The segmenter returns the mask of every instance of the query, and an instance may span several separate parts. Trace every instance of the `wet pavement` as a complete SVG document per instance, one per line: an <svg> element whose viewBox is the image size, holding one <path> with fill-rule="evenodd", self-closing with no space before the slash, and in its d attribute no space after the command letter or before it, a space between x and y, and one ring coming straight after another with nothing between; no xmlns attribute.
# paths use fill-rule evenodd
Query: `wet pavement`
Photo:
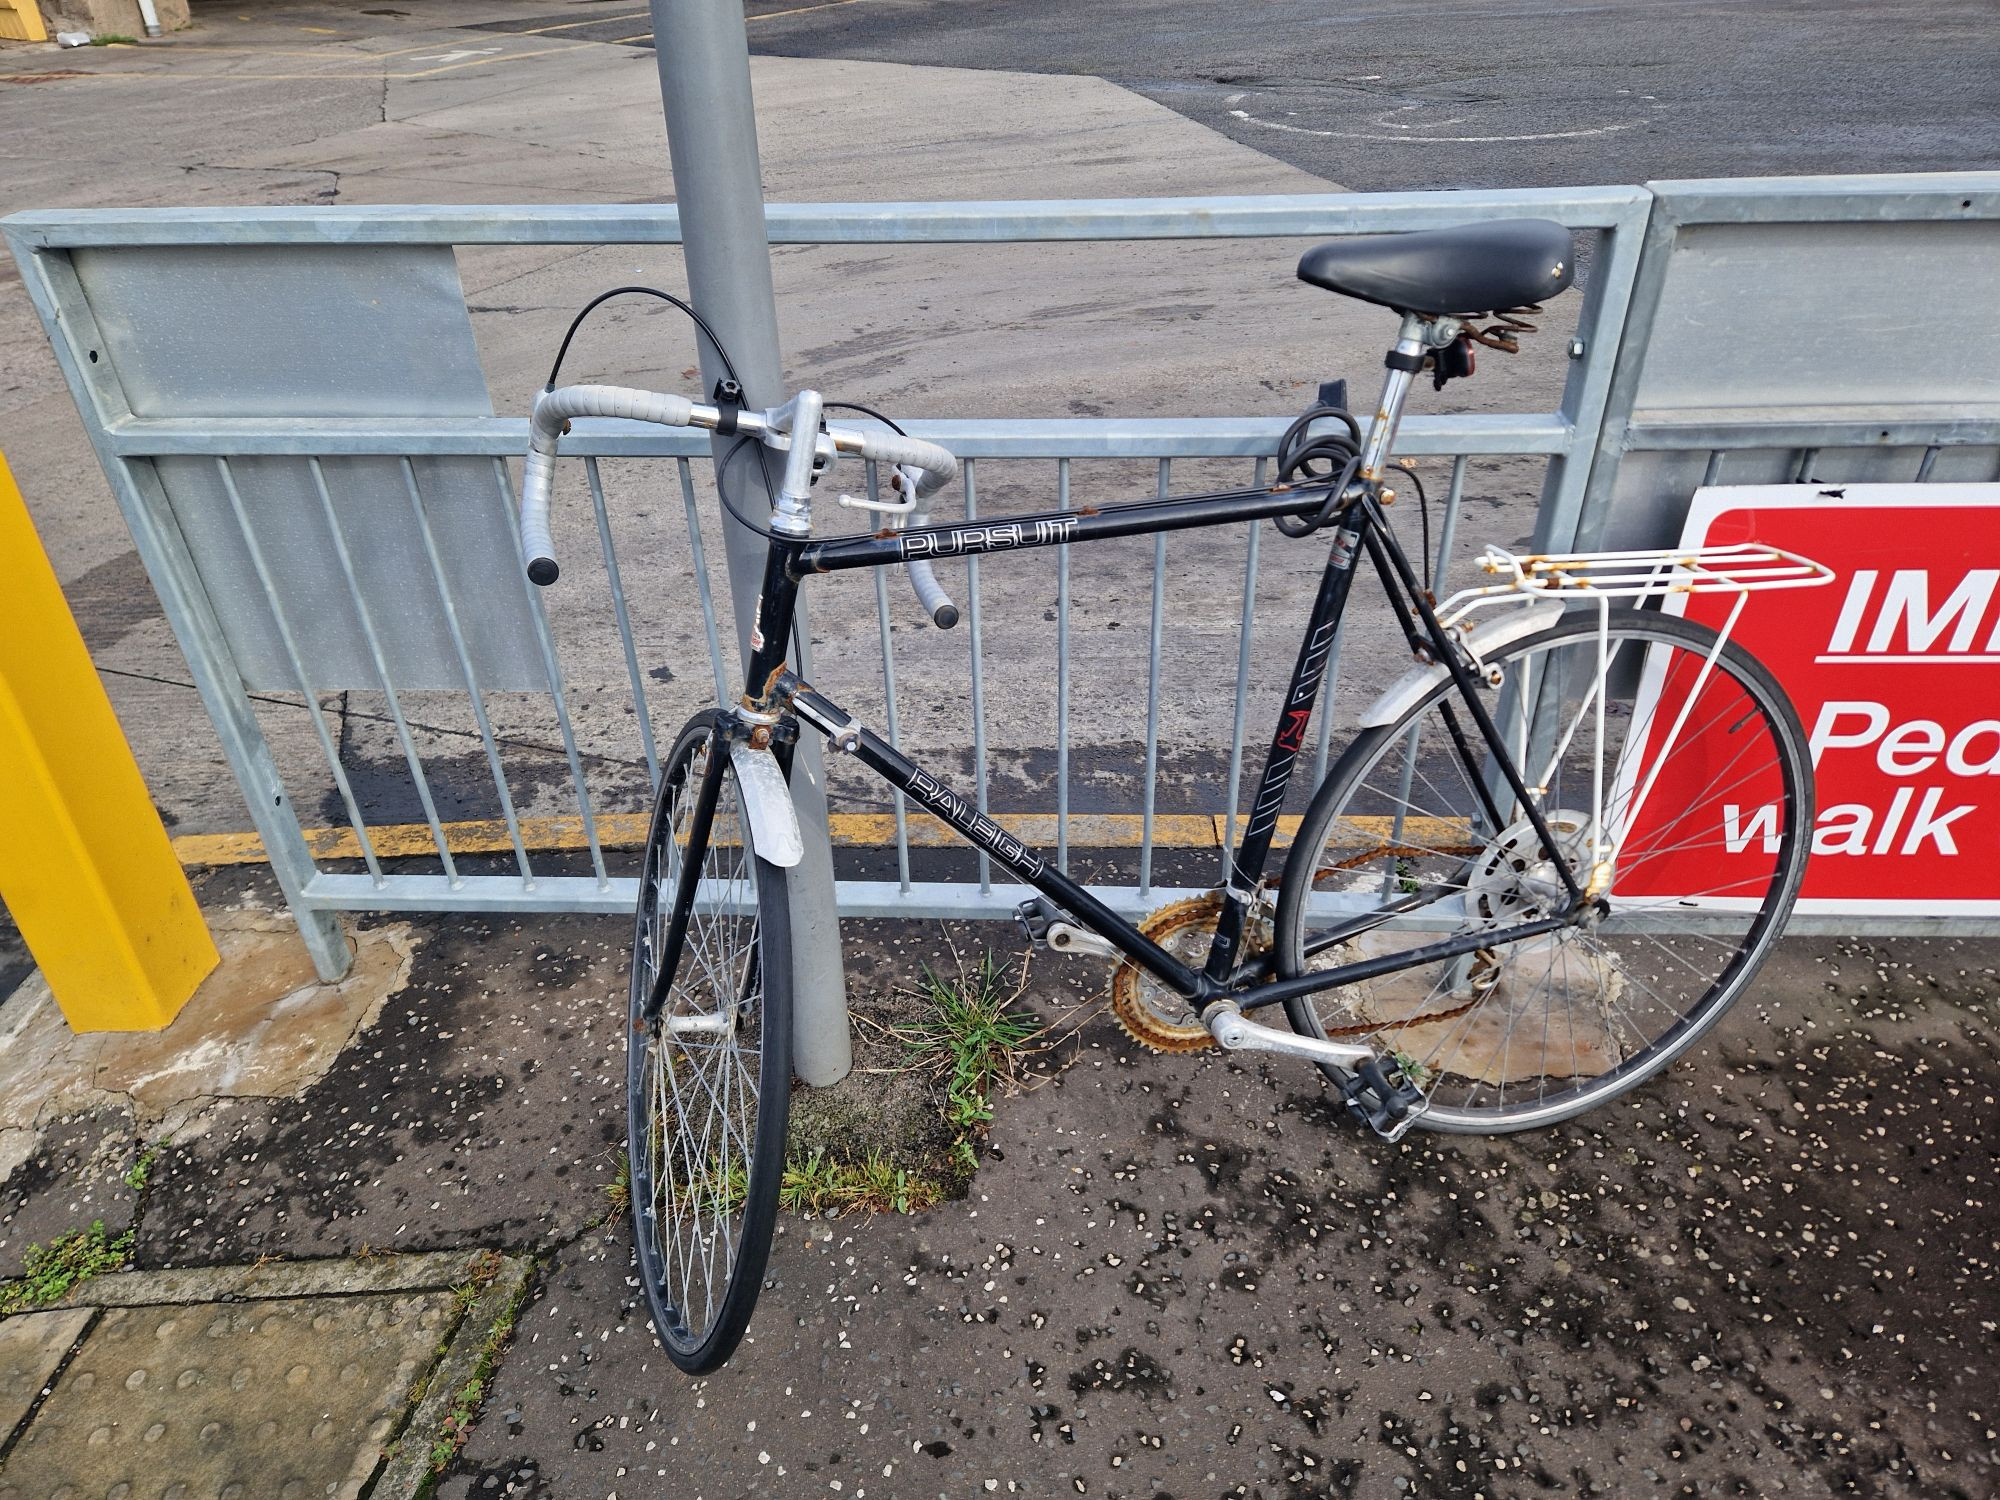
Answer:
<svg viewBox="0 0 2000 1500"><path fill-rule="evenodd" d="M1503 1140L1413 1136L1392 1147L1356 1131L1302 1066L1142 1054L1094 1008L1103 964L1043 957L1023 998L1041 1016L1090 1015L1053 1072L1002 1098L971 1196L913 1217L784 1218L751 1337L724 1372L688 1382L659 1354L637 1299L624 1223L606 1216L622 1121L622 923L546 917L529 922L412 921L408 980L321 1078L292 1098L228 1103L160 1151L135 1222L140 1268L435 1249L503 1248L542 1257L534 1290L468 1444L437 1490L442 1497L785 1494L1201 1496L1638 1494L1988 1496L1996 1486L1994 1050L2000 943L1787 944L1755 990L1694 1055L1634 1096L1569 1126ZM856 924L849 937L862 1025L896 1011L923 961L1006 941L1001 928ZM209 901L261 877L214 872L202 881ZM64 1129L126 1131L124 1117L83 1115Z"/></svg>
<svg viewBox="0 0 2000 1500"><path fill-rule="evenodd" d="M1983 1496L1996 1487L1992 1123L1994 945L1794 946L1709 1043L1666 1078L1581 1123L1501 1141L1412 1136L1394 1147L1356 1133L1313 1079L1290 1067L1144 1056L1101 1022L1061 1078L1003 1104L971 1198L915 1219L786 1221L749 1343L720 1375L690 1384L666 1366L643 1322L621 1228L587 1236L560 1252L494 1392L494 1403L446 1497L772 1494L1201 1496L1630 1494Z"/></svg>

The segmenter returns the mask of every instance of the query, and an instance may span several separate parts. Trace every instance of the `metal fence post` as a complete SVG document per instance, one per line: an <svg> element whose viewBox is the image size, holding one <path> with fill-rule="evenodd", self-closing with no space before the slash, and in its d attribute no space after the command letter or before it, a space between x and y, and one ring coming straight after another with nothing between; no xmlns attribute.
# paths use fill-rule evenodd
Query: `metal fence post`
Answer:
<svg viewBox="0 0 2000 1500"><path fill-rule="evenodd" d="M728 347L749 406L773 406L784 398L743 9L736 0L651 0L653 28L691 300ZM808 1085L830 1085L848 1074L852 1060L827 821L824 767L817 739L805 735L795 757L792 780L805 848L803 860L787 874L793 928L795 1072ZM724 514L723 525L741 655L745 659L766 549L762 540ZM730 497L751 513L766 500L748 486L749 466L725 475L721 462L731 440L718 436L713 445L718 482L744 486ZM704 386L710 390L724 373L718 352L699 340ZM797 635L809 638L802 604Z"/></svg>

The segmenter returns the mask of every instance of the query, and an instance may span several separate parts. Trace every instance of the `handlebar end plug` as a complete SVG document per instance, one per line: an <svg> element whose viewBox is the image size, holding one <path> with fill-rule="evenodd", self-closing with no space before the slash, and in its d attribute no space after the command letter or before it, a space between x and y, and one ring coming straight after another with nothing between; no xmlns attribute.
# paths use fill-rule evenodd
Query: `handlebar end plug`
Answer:
<svg viewBox="0 0 2000 1500"><path fill-rule="evenodd" d="M933 616L934 624L941 629L950 629L956 626L960 618L960 612L954 604L947 602L939 606Z"/></svg>
<svg viewBox="0 0 2000 1500"><path fill-rule="evenodd" d="M527 573L531 582L541 587L548 587L557 581L560 573L559 567L553 558L538 557L531 560L527 566Z"/></svg>

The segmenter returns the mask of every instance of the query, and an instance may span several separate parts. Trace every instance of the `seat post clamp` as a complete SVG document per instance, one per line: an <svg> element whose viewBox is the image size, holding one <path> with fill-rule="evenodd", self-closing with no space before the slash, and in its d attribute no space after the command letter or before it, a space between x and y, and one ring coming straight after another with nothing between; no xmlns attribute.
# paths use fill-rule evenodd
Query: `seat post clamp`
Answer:
<svg viewBox="0 0 2000 1500"><path fill-rule="evenodd" d="M1385 357L1385 366L1390 369L1415 374L1422 370L1426 358L1422 353L1410 354L1392 348Z"/></svg>

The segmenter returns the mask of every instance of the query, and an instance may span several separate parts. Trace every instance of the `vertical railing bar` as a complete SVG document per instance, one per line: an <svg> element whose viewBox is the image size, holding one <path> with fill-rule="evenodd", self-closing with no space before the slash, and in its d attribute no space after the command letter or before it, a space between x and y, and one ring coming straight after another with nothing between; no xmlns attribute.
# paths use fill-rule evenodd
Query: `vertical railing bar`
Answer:
<svg viewBox="0 0 2000 1500"><path fill-rule="evenodd" d="M400 459L407 491L420 536L438 593L445 621L467 688L471 709L477 725L524 884L532 884L532 870L505 775L496 738L490 724L482 694L421 495L412 460L406 456Z"/></svg>
<svg viewBox="0 0 2000 1500"><path fill-rule="evenodd" d="M1724 452L1720 449L1715 449L1710 452L1701 482L1701 487L1712 487L1718 482L1722 467Z"/></svg>
<svg viewBox="0 0 2000 1500"><path fill-rule="evenodd" d="M690 543L691 561L701 606L706 639L716 691L717 706L726 705L730 699L719 640L709 573L703 548L696 496L689 458L677 459Z"/></svg>
<svg viewBox="0 0 2000 1500"><path fill-rule="evenodd" d="M1461 509L1465 475L1470 455L1461 454L1454 457L1436 550L1433 575L1434 591L1441 594L1444 580L1448 571Z"/></svg>
<svg viewBox="0 0 2000 1500"><path fill-rule="evenodd" d="M1335 632L1319 695L1318 723L1311 789L1315 791L1324 782L1329 759L1335 694L1338 686L1346 620L1344 616Z"/></svg>
<svg viewBox="0 0 2000 1500"><path fill-rule="evenodd" d="M217 457L215 461L223 488L269 607L289 666L302 695L374 885L379 888L386 882L379 862L315 692L310 683L260 544L253 533L227 457Z"/></svg>
<svg viewBox="0 0 2000 1500"><path fill-rule="evenodd" d="M1926 449L1917 471L1915 482L1922 483L1928 481L1933 468L1941 450L1939 445L1930 445Z"/></svg>
<svg viewBox="0 0 2000 1500"><path fill-rule="evenodd" d="M420 756L401 709L399 697L394 688L385 655L330 496L319 457L308 457L307 465L333 544L334 552L351 599L394 726L446 876L453 889L461 884L423 768Z"/></svg>
<svg viewBox="0 0 2000 1500"><path fill-rule="evenodd" d="M1164 589L1165 532L1154 534L1152 592L1149 640L1148 701L1143 789L1142 837L1139 872L1139 893L1142 900L1151 889L1155 821ZM1170 490L1171 459L1158 460L1157 494L1165 500Z"/></svg>
<svg viewBox="0 0 2000 1500"><path fill-rule="evenodd" d="M974 554L967 559L972 709L973 714L976 806L981 817L988 816L988 790L981 623L981 599L978 558ZM977 519L975 461L967 458L963 465L963 483L967 521ZM982 848L978 856L980 894L988 894L992 887L990 858Z"/></svg>
<svg viewBox="0 0 2000 1500"><path fill-rule="evenodd" d="M898 702L892 645L887 584L888 568L872 568L876 600L885 692L887 736L892 747L900 749ZM900 788L892 790L899 891L907 896L911 889L906 800ZM871 461L866 464L867 493L870 501L879 501L879 466Z"/></svg>
<svg viewBox="0 0 2000 1500"><path fill-rule="evenodd" d="M643 751L647 764L651 789L656 795L661 782L649 707L643 685L629 613L616 558L598 462L595 457L586 457L584 462L599 533L615 615L631 682Z"/></svg>
<svg viewBox="0 0 2000 1500"><path fill-rule="evenodd" d="M1261 522L1251 522L1246 528L1246 551L1237 670L1227 790L1219 839L1221 850L1221 884L1230 884L1247 714L1247 694L1252 648L1256 587L1260 552ZM1266 464L1263 458L1256 460L1254 487L1263 488Z"/></svg>
<svg viewBox="0 0 2000 1500"><path fill-rule="evenodd" d="M1469 455L1457 455L1454 460L1444 516L1441 523L1433 574L1433 589L1441 588L1448 564L1462 498L1463 479ZM1401 845L1405 829L1417 751L1422 725L1414 723L1404 740L1404 759L1394 806L1391 837L1392 846ZM1384 872L1381 896L1386 900L1393 892L1396 868L1392 862Z"/></svg>
<svg viewBox="0 0 2000 1500"><path fill-rule="evenodd" d="M524 556L518 576L534 627L576 793L582 826L599 889L610 885L589 799L581 761L567 705L563 680L555 652L553 638L536 586L527 579ZM492 460L504 510L512 504L511 487L504 459ZM510 525L508 529L518 542L518 535Z"/></svg>
<svg viewBox="0 0 2000 1500"><path fill-rule="evenodd" d="M1057 568L1057 690L1057 863L1059 869L1068 872L1070 727L1069 722L1070 676L1069 626L1070 622L1069 553L1067 544L1055 547ZM1068 511L1070 507L1070 459L1058 459L1058 510Z"/></svg>

